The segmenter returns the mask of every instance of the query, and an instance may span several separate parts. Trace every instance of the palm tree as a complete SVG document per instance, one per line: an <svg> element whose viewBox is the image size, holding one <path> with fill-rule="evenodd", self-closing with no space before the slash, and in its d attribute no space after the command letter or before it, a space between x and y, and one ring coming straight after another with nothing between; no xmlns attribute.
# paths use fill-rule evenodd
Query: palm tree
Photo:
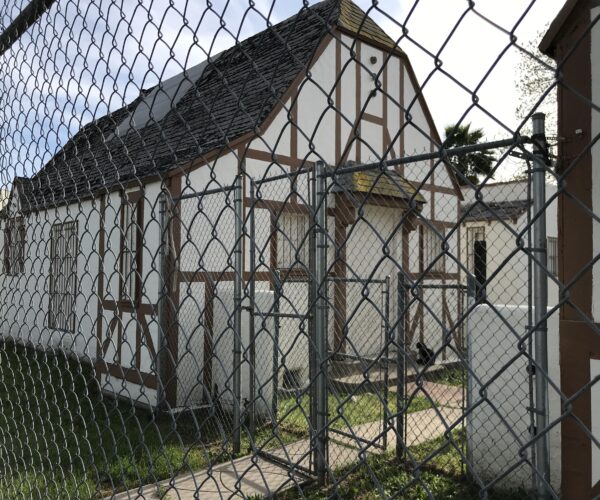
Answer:
<svg viewBox="0 0 600 500"><path fill-rule="evenodd" d="M495 159L494 155L488 151L479 151L462 155L449 155L449 160L452 164L462 175L457 175L459 184L463 185L467 185L467 180L474 184L480 183L480 176L491 176ZM480 143L484 136L484 132L481 128L470 130L471 123L463 125L450 125L445 128L445 135L444 148L451 148L476 144Z"/></svg>

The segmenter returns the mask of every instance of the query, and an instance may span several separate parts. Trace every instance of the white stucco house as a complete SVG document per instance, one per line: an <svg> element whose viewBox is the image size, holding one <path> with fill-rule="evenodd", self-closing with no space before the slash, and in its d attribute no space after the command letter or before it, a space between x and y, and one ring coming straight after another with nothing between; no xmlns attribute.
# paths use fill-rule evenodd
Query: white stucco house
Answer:
<svg viewBox="0 0 600 500"><path fill-rule="evenodd" d="M464 200L461 204L461 261L471 274L480 276L486 281L485 292L487 300L493 304L514 305L528 304L529 284L528 232L532 210L531 195L528 191L528 182L524 180L503 182L491 182L477 188L463 188ZM546 186L547 207L545 211L547 239L548 273L548 304L555 305L558 301L558 281L557 210L556 185L548 182ZM481 257L477 255L477 242L482 242ZM462 275L465 282L467 273L463 271ZM481 269L475 269L479 263Z"/></svg>
<svg viewBox="0 0 600 500"><path fill-rule="evenodd" d="M249 238L244 238L244 281L255 280L257 309L272 309L276 276L286 276L281 311L301 310L307 299L306 275L307 177L290 180L298 169L309 170L318 159L333 167L433 150L441 142L407 56L382 29L349 0L328 0L304 9L297 15L152 88L141 90L138 99L82 127L40 171L27 178L16 178L2 219L4 256L0 292L0 333L5 336L39 348L60 347L93 364L102 390L150 407L162 404L177 407L202 404L225 395L231 381L232 261L235 219L230 194L213 190L231 185L242 174L246 215L252 211L256 227L256 262L251 267ZM459 271L454 259L439 259L442 235L455 225L462 195L452 171L441 162L424 184L422 180L434 164L428 161L378 175L361 171L337 180L328 197L332 317L330 323L330 348L341 354L370 357L380 351L383 313L363 299L360 289L347 278L390 280L390 325L394 320L398 272L427 283L458 282ZM308 341L295 341L303 327L289 318L278 323L279 349L287 368L306 375ZM274 321L257 320L257 369L265 401L269 399ZM425 311L416 303L408 327L409 343L423 335ZM260 200L251 198L251 179L259 180L285 173L291 178L260 184ZM450 252L457 253L458 238L455 232L447 238ZM248 393L248 365L244 361L242 396ZM429 343L434 350L443 343L441 328ZM168 241L164 266L161 257L161 238ZM166 200L165 226L161 225L161 199ZM243 325L246 333L250 319L245 310ZM162 311L160 296L167 297Z"/></svg>

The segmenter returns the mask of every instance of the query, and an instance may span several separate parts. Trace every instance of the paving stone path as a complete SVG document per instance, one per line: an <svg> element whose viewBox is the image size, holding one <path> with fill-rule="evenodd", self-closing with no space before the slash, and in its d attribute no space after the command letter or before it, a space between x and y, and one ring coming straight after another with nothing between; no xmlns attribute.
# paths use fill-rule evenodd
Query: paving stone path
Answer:
<svg viewBox="0 0 600 500"><path fill-rule="evenodd" d="M296 487L304 480L300 477L261 458L247 456L190 474L178 476L170 480L121 493L114 497L118 500L141 498L152 499L159 498L159 492L169 489L166 499L199 499L204 500L241 498L240 489L246 497L254 495L268 497L275 492ZM429 409L412 413L407 416L407 445L412 446L437 438L447 429L435 409ZM356 444L352 439L337 436L329 441L330 467L337 469L358 460ZM292 461L304 466L308 466L309 446L308 440L300 440L274 452L283 459ZM382 423L371 422L354 428L355 434L368 439L374 439L382 433ZM440 407L439 410L447 424L452 423L461 418L461 410L455 407ZM396 437L391 430L388 435L388 449L394 449Z"/></svg>

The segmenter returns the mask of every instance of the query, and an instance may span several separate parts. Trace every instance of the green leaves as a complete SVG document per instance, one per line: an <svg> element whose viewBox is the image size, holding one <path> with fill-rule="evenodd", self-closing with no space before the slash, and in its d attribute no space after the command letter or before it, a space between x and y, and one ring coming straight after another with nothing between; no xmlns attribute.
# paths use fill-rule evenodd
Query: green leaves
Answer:
<svg viewBox="0 0 600 500"><path fill-rule="evenodd" d="M460 185L466 185L470 182L477 185L483 178L492 176L495 159L494 155L487 151L482 151L461 155L452 155L448 157L450 163L456 169L458 181ZM471 123L463 125L461 124L445 126L445 135L444 148L451 148L477 144L483 141L484 131L480 128L471 130Z"/></svg>

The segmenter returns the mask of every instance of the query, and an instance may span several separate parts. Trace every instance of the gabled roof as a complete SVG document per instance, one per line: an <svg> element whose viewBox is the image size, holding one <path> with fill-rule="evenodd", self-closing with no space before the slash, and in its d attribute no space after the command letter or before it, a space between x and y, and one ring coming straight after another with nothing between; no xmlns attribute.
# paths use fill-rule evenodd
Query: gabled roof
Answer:
<svg viewBox="0 0 600 500"><path fill-rule="evenodd" d="M409 181L396 172L391 170L382 175L379 171L371 170L369 171L359 171L340 175L335 177L337 187L334 191L354 192L372 195L380 195L400 199L408 200L414 196L415 201L419 203L425 203L425 199Z"/></svg>
<svg viewBox="0 0 600 500"><path fill-rule="evenodd" d="M555 18L551 23L546 33L542 39L539 46L539 51L553 58L554 55L555 41L563 26L575 8L578 4L590 0L567 0Z"/></svg>
<svg viewBox="0 0 600 500"><path fill-rule="evenodd" d="M511 201L487 202L478 202L462 205L460 209L460 216L466 215L462 222L467 222L484 221L489 222L497 220L511 220L515 221L525 213L531 204L529 200L513 200Z"/></svg>
<svg viewBox="0 0 600 500"><path fill-rule="evenodd" d="M402 53L391 38L351 0L326 0L302 10L294 16L243 41L204 62L149 89L143 89L134 101L82 127L38 173L19 182L21 208L25 211L41 209L87 198L133 181L164 174L194 161L202 161L220 151L226 152L234 140L254 135L277 106L294 81L308 68L319 47L333 28L356 35L365 41Z"/></svg>

